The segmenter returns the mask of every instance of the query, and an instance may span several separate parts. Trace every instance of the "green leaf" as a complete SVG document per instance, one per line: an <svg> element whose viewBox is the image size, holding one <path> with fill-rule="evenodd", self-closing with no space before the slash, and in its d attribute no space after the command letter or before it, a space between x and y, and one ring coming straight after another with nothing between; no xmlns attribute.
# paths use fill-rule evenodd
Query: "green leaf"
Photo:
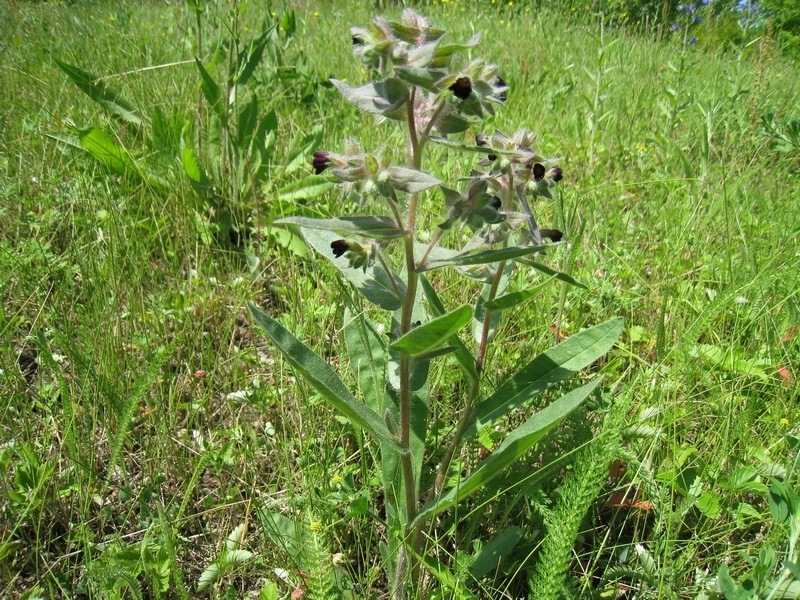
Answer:
<svg viewBox="0 0 800 600"><path fill-rule="evenodd" d="M201 76L201 89L210 107L217 115L221 123L227 123L227 118L226 109L223 102L222 92L217 84L208 72L200 60L196 57L195 62Z"/></svg>
<svg viewBox="0 0 800 600"><path fill-rule="evenodd" d="M85 149L97 160L116 174L132 176L141 179L142 177L140 170L130 157L126 150L116 144L115 140L103 130L94 127L78 130L77 133L81 146Z"/></svg>
<svg viewBox="0 0 800 600"><path fill-rule="evenodd" d="M525 403L552 385L569 377L586 367L609 351L620 335L624 326L624 319L616 318L574 334L559 344L539 355L519 371L503 386L488 398L476 406L465 436L472 436L480 429Z"/></svg>
<svg viewBox="0 0 800 600"><path fill-rule="evenodd" d="M763 380L768 379L768 375L762 368L751 361L744 358L743 353L740 349L733 347L722 348L708 344L698 344L691 352L692 356L703 358L715 366L726 372L757 377Z"/></svg>
<svg viewBox="0 0 800 600"><path fill-rule="evenodd" d="M799 504L793 489L790 484L774 479L771 484L768 497L771 515L777 524L785 524L797 516Z"/></svg>
<svg viewBox="0 0 800 600"><path fill-rule="evenodd" d="M293 560L297 560L303 551L303 530L295 521L278 512L273 512L264 507L257 509L257 513L263 529L266 533L272 543L282 552L288 555Z"/></svg>
<svg viewBox="0 0 800 600"><path fill-rule="evenodd" d="M308 244L321 255L337 267L345 278L353 284L360 294L369 301L383 309L391 311L397 310L402 304L401 294L403 297L407 291L405 285L396 274L387 274L383 267L377 264L367 268L366 272L359 268L352 268L345 256L335 257L332 252L330 244L334 241L342 237L338 234L324 230L310 229L300 227L300 231ZM399 296L392 284L392 278L399 291Z"/></svg>
<svg viewBox="0 0 800 600"><path fill-rule="evenodd" d="M359 235L369 238L396 238L404 235L408 232L398 228L393 218L380 216L370 216L338 217L326 219L318 219L300 216L291 216L274 221L274 225L293 225L304 228L325 230L347 235L352 234Z"/></svg>
<svg viewBox="0 0 800 600"><path fill-rule="evenodd" d="M331 81L344 97L349 102L362 111L381 115L390 118L398 120L405 118L405 105L407 85L398 78L390 78L385 80L367 84L358 88L354 88L336 79L331 79Z"/></svg>
<svg viewBox="0 0 800 600"><path fill-rule="evenodd" d="M367 405L378 414L384 414L384 404L383 400L387 376L388 352L383 338L372 321L363 313L355 317L347 307L344 314L344 339L351 367L355 374L363 398Z"/></svg>
<svg viewBox="0 0 800 600"><path fill-rule="evenodd" d="M473 381L480 379L476 369L476 363L475 358L463 342L455 335L446 341L456 347L455 357L465 374ZM435 316L439 316L445 314L446 310L441 302L435 289L430 283L424 275L420 277L421 286L429 305Z"/></svg>
<svg viewBox="0 0 800 600"><path fill-rule="evenodd" d="M278 348L287 361L310 385L353 423L369 432L381 441L400 452L400 447L386 428L382 418L374 411L353 396L338 376L325 361L295 337L277 321L273 319L254 305L250 304L249 308L259 325Z"/></svg>
<svg viewBox="0 0 800 600"><path fill-rule="evenodd" d="M441 184L441 180L426 173L418 170L405 167L395 166L386 168L386 172L389 176L389 181L392 188L412 194L426 190Z"/></svg>
<svg viewBox="0 0 800 600"><path fill-rule="evenodd" d="M194 149L188 144L182 143L181 157L183 169L193 188L199 191L206 189L210 187L210 183L202 169Z"/></svg>
<svg viewBox="0 0 800 600"><path fill-rule="evenodd" d="M208 588L215 583L221 575L221 569L219 564L213 561L202 573L199 578L197 587L198 591L202 591Z"/></svg>
<svg viewBox="0 0 800 600"><path fill-rule="evenodd" d="M315 149L318 148L322 137L322 127L319 125L313 128L310 133L303 135L301 130L291 143L286 164L283 169L283 175L289 174L297 170L306 168L310 165L308 158Z"/></svg>
<svg viewBox="0 0 800 600"><path fill-rule="evenodd" d="M278 190L279 199L286 201L292 201L300 199L312 199L322 195L332 189L335 185L324 176L320 175L312 175L305 178L287 185Z"/></svg>
<svg viewBox="0 0 800 600"><path fill-rule="evenodd" d="M428 504L422 508L415 521L426 520L438 513L454 505L481 488L489 481L501 473L518 458L522 456L549 431L583 403L599 384L603 378L599 375L586 384L567 393L534 415L508 435L501 445L480 464L475 471L458 485L442 495L438 500Z"/></svg>
<svg viewBox="0 0 800 600"><path fill-rule="evenodd" d="M547 266L531 260L524 260L523 263L532 267L537 270L558 280L583 289L588 289L586 285L578 281L566 274L555 270Z"/></svg>
<svg viewBox="0 0 800 600"><path fill-rule="evenodd" d="M503 310L511 308L521 304L538 294L539 292L553 281L554 277L552 276L538 285L524 290L509 293L498 297L484 304L485 308Z"/></svg>
<svg viewBox="0 0 800 600"><path fill-rule="evenodd" d="M237 60L236 73L234 77L234 83L241 86L245 85L249 80L258 65L262 59L263 54L276 25L267 28L265 23L258 37L252 40L246 49L239 53Z"/></svg>
<svg viewBox="0 0 800 600"><path fill-rule="evenodd" d="M392 344L390 348L414 357L421 355L435 348L446 341L470 321L472 314L472 308L466 304L446 314L435 318L424 324L412 329Z"/></svg>
<svg viewBox="0 0 800 600"><path fill-rule="evenodd" d="M461 579L439 560L425 553L420 559L427 569L439 582L445 590L449 593L439 597L454 600L472 600L474 597Z"/></svg>
<svg viewBox="0 0 800 600"><path fill-rule="evenodd" d="M526 530L521 527L510 527L503 530L499 533L489 542L476 552L472 563L470 567L470 572L473 577L478 579L485 575L498 570L502 565L503 560L509 555L522 538Z"/></svg>
<svg viewBox="0 0 800 600"><path fill-rule="evenodd" d="M250 100L241 111L238 116L237 133L238 146L242 151L247 150L254 135L257 131L259 122L258 118L259 108L257 94L252 94Z"/></svg>
<svg viewBox="0 0 800 600"><path fill-rule="evenodd" d="M113 114L125 121L138 125L142 125L143 120L133 105L122 97L120 91L107 84L94 74L62 61L53 57L55 63L78 87L94 101Z"/></svg>
<svg viewBox="0 0 800 600"><path fill-rule="evenodd" d="M432 258L418 270L422 272L446 266L458 266L479 265L515 259L545 250L554 244L550 244L545 246L514 246L500 249L473 251L459 254L447 259L440 259Z"/></svg>

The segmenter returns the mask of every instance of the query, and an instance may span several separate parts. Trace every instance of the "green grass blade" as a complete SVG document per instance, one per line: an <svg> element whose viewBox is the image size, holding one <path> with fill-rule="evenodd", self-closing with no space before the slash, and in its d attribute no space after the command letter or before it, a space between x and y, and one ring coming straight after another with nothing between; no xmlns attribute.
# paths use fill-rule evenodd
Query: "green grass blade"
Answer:
<svg viewBox="0 0 800 600"><path fill-rule="evenodd" d="M396 451L400 451L400 447L389 432L380 416L365 404L354 397L331 367L320 357L293 335L278 322L252 304L248 307L259 325L294 369L321 395L356 425L364 429Z"/></svg>
<svg viewBox="0 0 800 600"><path fill-rule="evenodd" d="M537 394L554 384L571 376L583 369L602 356L611 349L621 333L624 325L623 318L615 318L593 327L581 331L539 355L514 375L508 383L488 398L476 406L465 436L469 437L495 420L527 402Z"/></svg>

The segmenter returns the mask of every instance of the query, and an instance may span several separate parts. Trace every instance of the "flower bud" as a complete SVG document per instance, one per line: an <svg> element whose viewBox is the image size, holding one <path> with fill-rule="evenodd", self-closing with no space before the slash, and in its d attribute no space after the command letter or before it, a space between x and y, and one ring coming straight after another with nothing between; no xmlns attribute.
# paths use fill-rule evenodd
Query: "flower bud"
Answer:
<svg viewBox="0 0 800 600"><path fill-rule="evenodd" d="M552 173L551 177L554 181L558 182L562 180L563 178L563 171L561 167L556 166L552 169Z"/></svg>
<svg viewBox="0 0 800 600"><path fill-rule="evenodd" d="M489 140L488 136L484 134L478 134L475 139L476 139L476 144L478 147L482 147L487 145Z"/></svg>
<svg viewBox="0 0 800 600"><path fill-rule="evenodd" d="M554 242L559 242L563 238L563 234L560 230L554 229L540 229L540 234L543 238L547 238Z"/></svg>
<svg viewBox="0 0 800 600"><path fill-rule="evenodd" d="M350 249L350 245L343 239L333 241L330 245L334 255L336 258L340 258L342 256Z"/></svg>
<svg viewBox="0 0 800 600"><path fill-rule="evenodd" d="M466 100L472 92L472 85L470 79L467 77L459 77L448 89L453 92L456 97L462 100Z"/></svg>
<svg viewBox="0 0 800 600"><path fill-rule="evenodd" d="M313 160L312 164L314 168L316 174L318 175L325 171L331 162L330 153L328 152L315 152L313 156Z"/></svg>

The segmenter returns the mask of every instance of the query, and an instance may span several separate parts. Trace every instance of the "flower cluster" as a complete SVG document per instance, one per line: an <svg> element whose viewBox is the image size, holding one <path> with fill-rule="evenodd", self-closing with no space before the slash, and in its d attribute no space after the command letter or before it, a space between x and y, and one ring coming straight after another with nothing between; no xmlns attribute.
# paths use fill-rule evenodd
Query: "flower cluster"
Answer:
<svg viewBox="0 0 800 600"><path fill-rule="evenodd" d="M458 65L455 58L479 42L479 36L475 36L464 44L447 44L443 42L445 31L431 26L428 20L409 7L403 11L400 23L377 17L365 27L351 28L354 54L369 68L377 72L383 80L354 89L340 81L332 80L346 99L361 109L395 120L405 120L409 109L413 111L417 130L428 133L432 130L444 135L466 131L470 124L493 113L496 106L505 102L508 88L505 81L499 74L497 66L479 59Z"/></svg>

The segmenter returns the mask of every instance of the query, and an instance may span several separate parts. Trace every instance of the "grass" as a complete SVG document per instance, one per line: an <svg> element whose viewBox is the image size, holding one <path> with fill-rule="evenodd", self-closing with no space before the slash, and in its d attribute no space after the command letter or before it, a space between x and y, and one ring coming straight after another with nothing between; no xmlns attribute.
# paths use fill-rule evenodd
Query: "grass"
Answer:
<svg viewBox="0 0 800 600"><path fill-rule="evenodd" d="M348 576L365 590L381 590L379 536L359 507L380 510L369 444L297 382L253 328L244 306L254 301L338 364L343 290L329 267L294 253L269 232L258 228L242 250L209 238L209 218L182 177L174 154L142 144L69 83L49 55L107 76L144 112L157 107L180 120L195 118L198 85L192 16L183 4L129 3L26 3L0 8L0 510L0 596L57 597L195 597L202 572L215 560L223 573L204 593L239 597L275 581L283 596L299 585L322 590L324 578ZM425 7L428 15L461 39L483 31L482 54L500 63L511 90L507 104L487 129L509 130L522 123L538 132L543 154L561 156L565 177L556 203L540 207L542 223L564 229L573 246L553 253L552 262L588 284L588 290L554 288L533 308L504 323L494 378L551 344L556 323L566 335L619 314L626 318L626 335L602 366L609 398L627 408L620 467L579 525L565 585L576 598L630 585L640 597L694 598L725 563L735 579L750 570L740 551L754 557L769 545L783 552L786 532L771 518L765 490L776 474L796 485L798 403L800 248L800 152L779 153L761 131L761 116L771 111L784 123L800 114L800 72L758 40L741 49L690 46L562 17L551 11L449 2ZM348 27L371 19L372 6L296 4L298 28L280 64L267 61L257 89L278 117L278 158L298 133L322 125L322 147L338 151L350 135L369 147L399 145L402 136L355 114L324 82L333 76L357 83L365 78L350 56ZM564 510L556 492L543 498L534 485L472 507L459 547L447 547L451 565L467 564L476 539L484 543L505 526L523 527L523 541L508 572L484 576L474 587L489 597L514 597L523 590L550 511ZM72 125L102 125L169 178L164 190L114 177L85 154L55 141ZM251 208L256 225L299 210L328 215L352 209L334 193L300 206L280 199L276 190L301 176L275 170ZM470 159L438 149L432 161L443 180L468 171ZM206 18L206 55L225 36L226 10L212 6ZM221 560L229 533L242 523L241 543L254 557L240 562ZM461 281L444 275L447 300L471 298ZM264 12L251 5L241 19L245 37L252 35ZM266 77L273 69L297 64L300 77L282 82ZM599 452L579 455L576 470L597 472L590 460L609 460ZM272 8L278 18L290 9L276 2ZM477 446L460 458L476 461ZM635 489L634 499L613 492Z"/></svg>

